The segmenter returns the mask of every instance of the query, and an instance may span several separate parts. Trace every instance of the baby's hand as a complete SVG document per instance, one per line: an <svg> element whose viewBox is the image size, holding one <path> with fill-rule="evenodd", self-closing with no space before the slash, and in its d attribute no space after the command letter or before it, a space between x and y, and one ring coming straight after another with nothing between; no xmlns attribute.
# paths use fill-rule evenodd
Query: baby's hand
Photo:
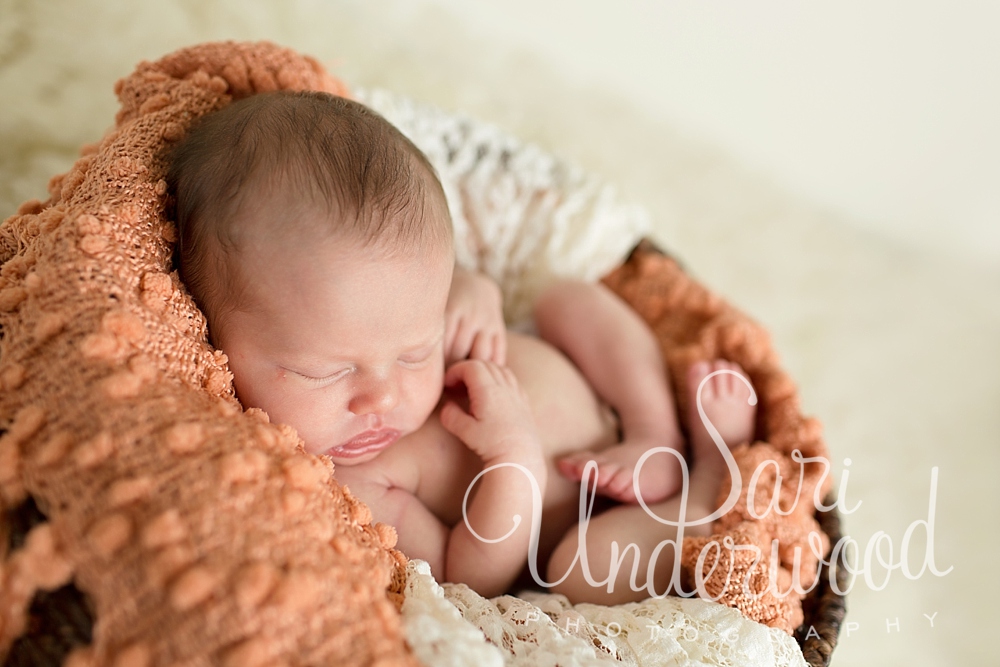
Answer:
<svg viewBox="0 0 1000 667"><path fill-rule="evenodd" d="M502 312L502 295L496 283L483 274L469 271L456 266L446 309L445 356L447 364L468 358L489 360L504 366L506 359L506 329Z"/></svg>
<svg viewBox="0 0 1000 667"><path fill-rule="evenodd" d="M464 384L468 392L468 413L454 401L447 401L440 412L440 422L444 428L459 438L486 463L541 455L541 448L533 415L527 397L511 370L487 360L464 360L456 363L447 370L444 381L446 387Z"/></svg>

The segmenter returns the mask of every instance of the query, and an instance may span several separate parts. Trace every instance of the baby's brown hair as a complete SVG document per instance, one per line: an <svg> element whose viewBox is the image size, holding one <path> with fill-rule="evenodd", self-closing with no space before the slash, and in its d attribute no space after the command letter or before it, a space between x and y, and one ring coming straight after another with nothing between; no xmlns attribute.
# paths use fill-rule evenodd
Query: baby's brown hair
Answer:
<svg viewBox="0 0 1000 667"><path fill-rule="evenodd" d="M245 280L237 275L230 257L239 251L237 221L244 209L262 197L281 196L325 210L331 220L330 233L385 250L419 250L451 244L452 231L443 189L431 164L418 148L383 117L360 103L321 92L276 92L249 96L201 119L169 154L168 180L179 234L176 256L182 279L209 319L209 325L240 306Z"/></svg>

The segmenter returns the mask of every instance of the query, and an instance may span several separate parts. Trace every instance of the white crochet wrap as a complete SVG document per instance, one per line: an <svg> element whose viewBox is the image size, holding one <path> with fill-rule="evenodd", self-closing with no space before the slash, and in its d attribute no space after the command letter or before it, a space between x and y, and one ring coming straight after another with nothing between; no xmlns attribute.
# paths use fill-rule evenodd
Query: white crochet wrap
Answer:
<svg viewBox="0 0 1000 667"><path fill-rule="evenodd" d="M454 222L457 262L486 273L498 282L504 294L506 320L514 327L531 330L531 304L541 289L556 276L596 280L624 261L628 253L650 228L645 210L619 202L612 186L484 122L423 105L386 91L354 89L355 95L399 127L428 157L442 180ZM505 595L488 601L463 585L437 584L423 560L410 562L402 612L407 640L417 657L428 667L470 666L485 667L517 666L588 667L592 665L706 665L780 667L807 665L795 641L785 633L746 619L735 609L697 599L664 598L611 607L588 604L569 605L565 596L527 592L520 598Z"/></svg>
<svg viewBox="0 0 1000 667"><path fill-rule="evenodd" d="M690 667L701 665L736 667L803 667L807 666L794 639L781 631L747 619L735 609L699 599L669 597L610 607L591 604L570 605L562 595L527 592L520 597L503 596L487 600L461 584L438 585L424 561L409 562L402 614L406 638L416 657L428 667L500 667L504 665L520 667L593 667L614 665Z"/></svg>

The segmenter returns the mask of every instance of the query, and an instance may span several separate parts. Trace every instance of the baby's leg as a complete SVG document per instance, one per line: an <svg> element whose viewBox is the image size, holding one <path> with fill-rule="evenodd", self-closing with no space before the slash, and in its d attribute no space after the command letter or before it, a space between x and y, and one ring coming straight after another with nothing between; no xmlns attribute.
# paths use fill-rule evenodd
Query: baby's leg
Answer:
<svg viewBox="0 0 1000 667"><path fill-rule="evenodd" d="M683 439L677 422L676 409L658 344L653 333L637 313L603 285L565 280L546 290L535 304L534 315L540 336L566 354L580 370L600 398L616 410L621 420L624 437L622 443L599 452L578 452L559 461L559 470L570 479L579 480L587 460L595 460L598 465L598 492L622 502L636 502L632 474L640 457L652 447L670 447L683 453ZM681 480L680 466L671 454L658 454L648 460L640 470L639 490L646 503L657 502L672 495L679 489Z"/></svg>
<svg viewBox="0 0 1000 667"><path fill-rule="evenodd" d="M591 585L586 579L581 562L572 563L578 552L580 524L570 530L557 547L548 563L546 581L556 581L573 567L566 580L551 590L565 595L574 603L620 604L666 593L670 583L677 551L669 544L657 552L653 570L653 591L648 589L647 575L650 561L659 545L669 540L675 544L679 533L676 527L664 525L651 518L642 507L620 504L593 518L586 527L586 553L588 569L593 579L603 584ZM720 486L730 475L725 460L698 415L694 393L703 379L715 370L741 371L738 365L721 360L693 365L688 374L691 411L692 462L685 515L686 524L709 516L716 510ZM710 378L701 392L702 404L707 417L730 447L746 442L753 437L755 409L748 401L750 394L747 386L731 375L723 374ZM679 515L681 499L679 495L659 503L649 505L650 511L661 518L676 521ZM611 542L617 542L619 554L613 590L609 593L607 581L612 570ZM711 534L711 523L696 526L685 526L684 536L703 536ZM637 566L634 591L632 585L632 571L637 559ZM635 544L637 548L624 553L629 544Z"/></svg>

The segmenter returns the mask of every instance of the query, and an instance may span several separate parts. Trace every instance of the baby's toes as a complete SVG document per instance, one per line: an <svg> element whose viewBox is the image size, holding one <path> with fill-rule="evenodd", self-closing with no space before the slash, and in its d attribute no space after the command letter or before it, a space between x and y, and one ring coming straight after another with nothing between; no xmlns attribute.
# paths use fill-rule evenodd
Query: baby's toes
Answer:
<svg viewBox="0 0 1000 667"><path fill-rule="evenodd" d="M736 362L728 360L724 360L724 368L731 372L727 375L730 387L734 390L740 387L743 383L737 375L744 376L745 374L741 366Z"/></svg>
<svg viewBox="0 0 1000 667"><path fill-rule="evenodd" d="M571 455L557 460L556 465L560 473L567 478L574 481L580 481L582 477L582 471L586 461L580 461L576 455Z"/></svg>
<svg viewBox="0 0 1000 667"><path fill-rule="evenodd" d="M707 362L699 362L693 365L689 372L692 380L691 387L696 393L701 382L706 376L711 375L702 388L700 394L703 402L708 403L717 399L726 400L737 398L745 400L749 397L749 391L746 384L741 378L746 378L746 373L739 364L722 358L718 358Z"/></svg>
<svg viewBox="0 0 1000 667"><path fill-rule="evenodd" d="M746 402L750 397L750 390L748 386L749 379L743 368L738 363L722 360L724 365L721 368L731 371L719 377L725 377L727 381L724 395L742 402Z"/></svg>
<svg viewBox="0 0 1000 667"><path fill-rule="evenodd" d="M598 454L591 452L576 452L563 457L557 462L557 466L562 473L569 478L575 481L581 481L586 466L590 461L594 461L599 471L605 460Z"/></svg>
<svg viewBox="0 0 1000 667"><path fill-rule="evenodd" d="M703 400L712 400L721 395L725 395L728 375L724 373L717 372L723 369L722 364L724 360L716 359L708 363L707 377L704 381L704 387L702 390L702 396Z"/></svg>
<svg viewBox="0 0 1000 667"><path fill-rule="evenodd" d="M606 489L622 468L618 463L597 460L597 485L599 490Z"/></svg>
<svg viewBox="0 0 1000 667"><path fill-rule="evenodd" d="M734 372L733 364L727 360L719 358L712 363L712 372L717 374L711 378L710 383L713 389L713 395L719 397L726 397L732 394L736 383L740 381L732 374Z"/></svg>
<svg viewBox="0 0 1000 667"><path fill-rule="evenodd" d="M711 361L699 361L692 364L688 370L688 385L692 392L697 392L704 378L713 370ZM710 380L702 390L702 396L705 397L709 391L714 394L714 390L711 386L712 384Z"/></svg>
<svg viewBox="0 0 1000 667"><path fill-rule="evenodd" d="M617 500L620 502L633 503L636 499L634 489L633 470L626 468L621 468L610 478L605 489L605 495Z"/></svg>

